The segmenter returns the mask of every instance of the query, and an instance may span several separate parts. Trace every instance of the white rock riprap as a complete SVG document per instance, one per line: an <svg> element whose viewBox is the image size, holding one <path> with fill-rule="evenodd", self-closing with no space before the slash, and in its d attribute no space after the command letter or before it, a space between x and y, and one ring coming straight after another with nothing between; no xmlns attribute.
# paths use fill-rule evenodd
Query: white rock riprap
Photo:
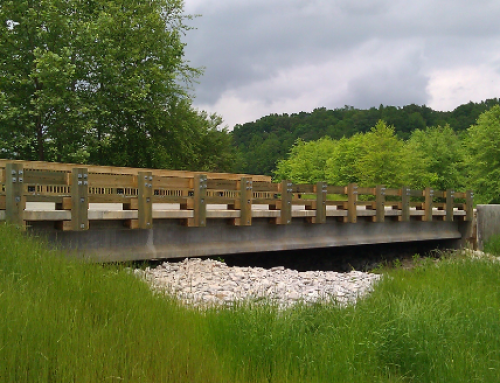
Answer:
<svg viewBox="0 0 500 383"><path fill-rule="evenodd" d="M273 302L282 307L286 307L297 302L311 303L321 301L333 301L343 304L355 303L358 298L372 291L375 282L380 279L380 275L355 271L345 273L314 271L300 272L282 267L267 269L256 267L229 267L225 263L214 260L187 259L179 263L172 263L166 262L159 266L143 270L137 269L133 273L146 279L155 291L171 294L187 304L196 306L229 305L239 301L253 301L260 300Z"/></svg>

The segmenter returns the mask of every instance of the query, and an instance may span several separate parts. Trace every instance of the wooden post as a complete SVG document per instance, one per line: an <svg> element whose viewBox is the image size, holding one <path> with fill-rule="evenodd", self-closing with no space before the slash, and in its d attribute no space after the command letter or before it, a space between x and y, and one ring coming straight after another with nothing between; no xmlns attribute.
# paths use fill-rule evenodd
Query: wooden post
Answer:
<svg viewBox="0 0 500 383"><path fill-rule="evenodd" d="M151 172L139 172L138 175L138 229L152 229L153 225L152 212L152 201L153 189L152 184L153 178Z"/></svg>
<svg viewBox="0 0 500 383"><path fill-rule="evenodd" d="M6 191L6 221L19 227L24 230L25 229L24 212L26 204L26 197L24 196L23 169L23 165L18 163L6 163L6 181L5 185Z"/></svg>
<svg viewBox="0 0 500 383"><path fill-rule="evenodd" d="M472 222L473 220L473 193L471 190L467 190L466 193L466 213L465 220L468 221Z"/></svg>
<svg viewBox="0 0 500 383"><path fill-rule="evenodd" d="M425 201L424 206L425 206L424 215L424 221L429 222L431 222L433 218L432 213L432 209L434 192L432 188L428 187L427 186L424 193L425 197Z"/></svg>
<svg viewBox="0 0 500 383"><path fill-rule="evenodd" d="M446 212L445 221L450 222L454 220L453 210L454 206L454 191L450 189L449 188L446 192Z"/></svg>
<svg viewBox="0 0 500 383"><path fill-rule="evenodd" d="M401 212L400 221L402 222L406 222L410 221L410 201L411 191L409 187L407 186L403 186L401 190Z"/></svg>
<svg viewBox="0 0 500 383"><path fill-rule="evenodd" d="M375 201L376 207L376 222L380 222L378 223L384 222L385 218L385 191L386 189L384 185L377 185L376 188L376 203Z"/></svg>
<svg viewBox="0 0 500 383"><path fill-rule="evenodd" d="M357 221L357 208L358 194L357 190L358 188L357 184L353 183L352 183L347 186L348 204L348 211L347 222L352 223L356 223Z"/></svg>
<svg viewBox="0 0 500 383"><path fill-rule="evenodd" d="M292 197L293 195L292 190L292 186L293 186L292 182L287 180L283 180L280 185L281 198L279 202L280 214L280 218L276 219L276 223L284 225L291 223L292 215Z"/></svg>
<svg viewBox="0 0 500 383"><path fill-rule="evenodd" d="M234 225L239 226L251 226L252 222L252 205L253 191L252 180L251 178L243 177L239 182L239 199L235 205L235 209L240 210L240 218L235 218Z"/></svg>
<svg viewBox="0 0 500 383"><path fill-rule="evenodd" d="M88 191L88 168L72 168L72 175L71 198L71 230L76 231L89 230L88 211L89 206Z"/></svg>
<svg viewBox="0 0 500 383"><path fill-rule="evenodd" d="M316 201L314 201L312 207L316 212L316 216L311 218L311 222L318 224L326 223L326 210L327 182L317 182L314 187L316 195Z"/></svg>
<svg viewBox="0 0 500 383"><path fill-rule="evenodd" d="M207 175L201 174L195 174L193 180L193 192L192 209L194 214L193 218L188 218L187 222L187 226L192 227L206 227L206 207L207 185Z"/></svg>

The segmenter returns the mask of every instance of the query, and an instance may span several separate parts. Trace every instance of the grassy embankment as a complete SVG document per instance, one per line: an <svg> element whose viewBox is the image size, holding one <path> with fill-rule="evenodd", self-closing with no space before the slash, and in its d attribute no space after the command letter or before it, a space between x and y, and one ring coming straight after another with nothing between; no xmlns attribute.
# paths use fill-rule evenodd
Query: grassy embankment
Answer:
<svg viewBox="0 0 500 383"><path fill-rule="evenodd" d="M145 284L120 267L92 265L66 259L37 241L27 239L12 228L0 224L0 382L324 382L500 382L500 265L488 261L446 260L437 263L425 260L413 270L392 270L371 296L354 307L342 309L333 305L296 308L281 312L270 306L246 307L201 311L190 310L162 297L152 295Z"/></svg>

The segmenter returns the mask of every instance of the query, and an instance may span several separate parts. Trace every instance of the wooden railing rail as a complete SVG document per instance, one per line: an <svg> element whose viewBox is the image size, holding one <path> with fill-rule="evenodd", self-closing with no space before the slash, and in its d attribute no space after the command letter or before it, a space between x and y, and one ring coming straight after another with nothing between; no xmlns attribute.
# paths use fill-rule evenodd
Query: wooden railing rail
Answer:
<svg viewBox="0 0 500 383"><path fill-rule="evenodd" d="M354 223L361 219L376 222L383 222L388 219L404 222L412 220L435 221L472 220L473 208L473 192L438 191L428 188L421 190L412 190L404 185L401 189L387 188L383 185L372 187L359 187L355 183L344 186L334 186L321 182L314 184L295 184L286 180L279 183L272 183L270 177L239 174L213 173L91 166L37 162L0 160L0 220L5 220L24 227L27 221L54 221L58 229L78 231L90 229L90 222L102 219L119 219L130 229L152 229L155 219L177 219L188 227L205 227L208 219L222 218L237 226L250 226L254 217L265 217L278 226L292 224L293 218L301 217L314 224L326 223L328 217L335 217L339 222ZM91 204L108 203L120 204L123 211L99 215L88 208ZM52 202L55 210L50 212L30 211L26 209L26 202ZM178 204L178 209L153 209L153 204ZM217 204L216 209L207 209L207 205ZM259 211L254 205L264 205Z"/></svg>

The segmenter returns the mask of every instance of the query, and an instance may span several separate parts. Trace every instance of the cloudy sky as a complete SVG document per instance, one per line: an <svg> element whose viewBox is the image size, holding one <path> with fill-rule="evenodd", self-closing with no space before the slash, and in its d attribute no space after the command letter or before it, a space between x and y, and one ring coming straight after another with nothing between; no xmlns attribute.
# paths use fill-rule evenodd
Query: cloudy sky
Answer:
<svg viewBox="0 0 500 383"><path fill-rule="evenodd" d="M185 0L185 13L202 15L188 23L197 30L189 31L186 37L186 57L194 67L204 66L205 72L195 87L195 107L220 114L231 129L235 124L252 121L271 113L288 113L309 112L318 107L336 108L348 105L358 108L386 105L424 104L438 110L451 110L461 104L500 96L500 0L218 0Z"/></svg>

